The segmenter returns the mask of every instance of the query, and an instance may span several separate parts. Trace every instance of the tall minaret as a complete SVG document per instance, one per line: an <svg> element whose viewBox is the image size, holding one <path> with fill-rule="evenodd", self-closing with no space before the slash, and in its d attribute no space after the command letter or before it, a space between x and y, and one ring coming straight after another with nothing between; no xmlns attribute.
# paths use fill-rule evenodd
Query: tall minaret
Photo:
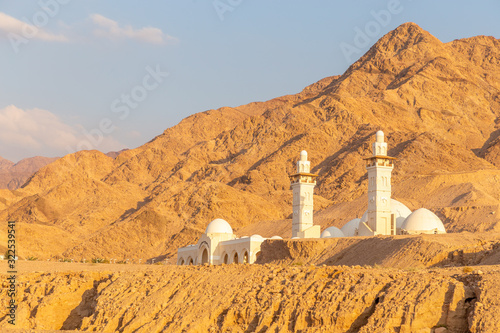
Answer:
<svg viewBox="0 0 500 333"><path fill-rule="evenodd" d="M368 211L366 224L369 228L363 232L359 231L361 235L370 234L375 235L379 234L384 235L396 235L396 230L395 219L391 212L391 175L393 168L393 161L395 158L387 156L387 144L384 140L384 133L381 131L376 131L376 142L373 143L373 155L365 159L367 162L366 166L368 173Z"/></svg>
<svg viewBox="0 0 500 333"><path fill-rule="evenodd" d="M300 153L300 159L297 163L297 173L290 176L293 193L293 212L292 233L292 237L307 238L316 238L320 236L319 234L320 230L319 226L313 226L313 191L316 184L316 180L317 174L310 174L310 163L307 159L307 153L305 150Z"/></svg>

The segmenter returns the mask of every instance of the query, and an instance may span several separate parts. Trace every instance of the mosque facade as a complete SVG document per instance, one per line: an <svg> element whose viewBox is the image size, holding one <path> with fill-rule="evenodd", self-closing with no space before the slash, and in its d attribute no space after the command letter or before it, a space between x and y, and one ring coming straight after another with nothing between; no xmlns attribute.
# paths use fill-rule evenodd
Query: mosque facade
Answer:
<svg viewBox="0 0 500 333"><path fill-rule="evenodd" d="M387 155L388 147L382 131L377 131L375 141L372 146L372 156L365 158L368 177L368 208L361 218L355 218L346 223L341 229L331 226L320 233L320 226L313 223L313 193L318 175L311 173L310 161L307 160L307 151L301 151L296 172L290 176L293 195L292 239L309 238L307 239L386 235L438 234L446 233L443 223L433 212L424 208L420 208L413 212L401 202L391 198L391 177L395 158ZM260 255L261 245L266 239L259 235L247 236L238 238L234 233L229 223L222 219L215 219L210 223L196 244L186 246L178 249L177 265L221 264L242 263L254 263ZM282 239L278 235L269 239Z"/></svg>

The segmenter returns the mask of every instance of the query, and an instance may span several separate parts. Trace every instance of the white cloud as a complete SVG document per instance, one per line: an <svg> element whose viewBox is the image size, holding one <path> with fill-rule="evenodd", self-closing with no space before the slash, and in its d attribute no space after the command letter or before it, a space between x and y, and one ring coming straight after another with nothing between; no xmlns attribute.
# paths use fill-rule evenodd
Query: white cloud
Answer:
<svg viewBox="0 0 500 333"><path fill-rule="evenodd" d="M0 156L13 161L17 161L23 158L35 156L63 156L74 151L84 149L97 149L104 152L119 150L125 148L125 146L109 135L102 135L100 138L97 130L90 129L86 131L80 126L72 126L64 123L54 114L48 111L36 108L27 110L21 109L13 105L0 109Z"/></svg>
<svg viewBox="0 0 500 333"><path fill-rule="evenodd" d="M6 14L0 11L0 38L8 38L10 39L15 38L36 39L53 42L64 42L68 41L67 37L61 34L57 35L48 32L43 29L27 22L24 22Z"/></svg>
<svg viewBox="0 0 500 333"><path fill-rule="evenodd" d="M136 139L137 138L141 138L142 136L141 132L140 132L136 130L133 130L129 132L128 131L127 136L130 138Z"/></svg>
<svg viewBox="0 0 500 333"><path fill-rule="evenodd" d="M177 39L164 33L161 29L152 27L146 27L138 29L134 29L132 26L128 25L122 27L115 21L98 14L92 14L90 17L93 23L99 27L94 30L94 35L107 38L113 40L132 39L147 43L156 44L164 44L177 41Z"/></svg>

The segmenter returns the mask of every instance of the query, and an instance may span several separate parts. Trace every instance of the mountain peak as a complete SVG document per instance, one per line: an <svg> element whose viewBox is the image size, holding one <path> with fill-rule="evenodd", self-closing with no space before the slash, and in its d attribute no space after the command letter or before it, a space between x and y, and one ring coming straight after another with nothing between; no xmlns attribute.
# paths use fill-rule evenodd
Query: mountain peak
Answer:
<svg viewBox="0 0 500 333"><path fill-rule="evenodd" d="M14 163L0 156L0 170L5 169L7 169L13 166L14 164Z"/></svg>
<svg viewBox="0 0 500 333"><path fill-rule="evenodd" d="M423 29L418 25L412 22L408 22L399 26L382 37L372 48L381 51L392 53L394 55L400 52L422 44L428 44L437 46L442 45L442 42L428 32Z"/></svg>
<svg viewBox="0 0 500 333"><path fill-rule="evenodd" d="M361 70L364 72L371 72L376 71L396 74L412 63L427 59L431 59L439 55L441 56L449 52L444 50L445 44L413 22L408 22L399 26L382 37L357 61L350 67L346 73L349 74L357 70Z"/></svg>

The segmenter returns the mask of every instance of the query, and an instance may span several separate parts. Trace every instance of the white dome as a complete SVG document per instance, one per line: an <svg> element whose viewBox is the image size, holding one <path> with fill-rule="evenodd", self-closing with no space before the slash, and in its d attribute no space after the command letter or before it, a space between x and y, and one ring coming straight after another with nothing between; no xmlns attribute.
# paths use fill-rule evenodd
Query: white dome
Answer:
<svg viewBox="0 0 500 333"><path fill-rule="evenodd" d="M353 219L348 222L340 229L342 233L343 233L345 237L352 237L355 235L355 231L359 226L361 219L357 218L356 218L354 219Z"/></svg>
<svg viewBox="0 0 500 333"><path fill-rule="evenodd" d="M228 234L233 234L233 231L231 227L228 222L222 219L218 218L209 223L209 224L206 229L205 233L207 234L211 233Z"/></svg>
<svg viewBox="0 0 500 333"><path fill-rule="evenodd" d="M284 239L282 237L278 236L274 235L276 236L273 236L269 239Z"/></svg>
<svg viewBox="0 0 500 333"><path fill-rule="evenodd" d="M332 238L345 237L343 233L339 228L333 226L324 230L321 235L321 238Z"/></svg>
<svg viewBox="0 0 500 333"><path fill-rule="evenodd" d="M408 216L402 225L401 229L412 232L437 230L440 233L447 233L442 222L434 213L429 210L424 208L420 208Z"/></svg>
<svg viewBox="0 0 500 333"><path fill-rule="evenodd" d="M376 142L381 143L385 142L384 141L384 135L383 131L380 130L376 132Z"/></svg>
<svg viewBox="0 0 500 333"><path fill-rule="evenodd" d="M396 222L396 226L397 228L401 228L404 222L408 216L412 213L410 209L406 206L397 200L391 199L391 210L392 212L395 216Z"/></svg>
<svg viewBox="0 0 500 333"><path fill-rule="evenodd" d="M412 213L410 209L402 203L396 200L391 198L391 211L395 216L396 222L396 226L397 228L401 228L406 218ZM367 212L366 210L361 219L362 222L367 222Z"/></svg>
<svg viewBox="0 0 500 333"><path fill-rule="evenodd" d="M249 237L252 239L257 240L263 240L265 239L261 236L257 234L255 234Z"/></svg>
<svg viewBox="0 0 500 333"><path fill-rule="evenodd" d="M307 151L303 150L302 150L300 154L300 160L303 161L307 161Z"/></svg>

